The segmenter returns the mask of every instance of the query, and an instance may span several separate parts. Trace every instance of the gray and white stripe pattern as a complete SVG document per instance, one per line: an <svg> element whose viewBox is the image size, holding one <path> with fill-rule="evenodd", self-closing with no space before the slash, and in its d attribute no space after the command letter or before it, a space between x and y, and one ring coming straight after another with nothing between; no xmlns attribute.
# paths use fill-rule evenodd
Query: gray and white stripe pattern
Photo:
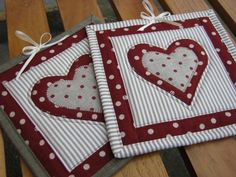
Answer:
<svg viewBox="0 0 236 177"><path fill-rule="evenodd" d="M112 44L114 48L123 80L125 84L125 89L129 98L129 101L133 115L135 127L140 127L152 124L188 118L197 116L236 108L236 90L227 73L221 63L221 60L217 54L203 27L193 27L195 28L148 33L149 34L128 35L116 37L111 37ZM127 54L130 49L134 46L141 43L146 43L166 49L172 43L179 39L191 39L198 42L206 51L208 55L209 65L201 80L191 106L189 107L169 93L163 90L151 83L147 81L133 71L128 61Z"/></svg>
<svg viewBox="0 0 236 177"><path fill-rule="evenodd" d="M236 133L236 125L231 125L219 128L193 133L150 141L137 143L135 144L125 146L122 144L120 132L117 123L117 121L108 87L101 55L95 31L125 27L136 25L145 24L145 20L131 20L121 22L105 24L93 25L89 26L86 28L92 53L92 57L94 62L95 73L97 79L105 117L109 140L115 157L121 158L145 153L161 149L192 144L195 143L221 138L232 135ZM220 35L234 59L236 59L236 50L234 46L223 27L217 18L213 10L204 11L170 16L169 17L170 20L182 20L203 17L209 17L211 21ZM220 103L213 103L208 106L207 110L212 110L208 112L222 111L213 108L221 105L222 110L235 107L232 101L235 100L235 91L232 83L229 83L229 78L225 76L224 66L219 65L214 67L220 68L221 72L217 82L218 82L222 79L228 82L229 93L226 95L233 93L233 98L227 98L227 102L222 95L222 102ZM207 40L201 43L205 46L210 46L210 54L217 58L217 54L213 50L211 42ZM210 76L216 74L213 68L207 68L211 71L205 73L204 79L211 78ZM165 105L157 105L163 110L164 107L172 107L175 102L171 100L167 106L168 103L162 103ZM186 118L191 111L179 105L179 109L184 110L183 116ZM200 107L194 113L203 114L204 112L204 108ZM198 98L198 100L193 100L194 104L198 105L198 102L203 102L202 98ZM176 114L176 110L171 109L169 114L174 115L180 115L180 113ZM205 90L209 90L209 86L202 81L202 85L205 85ZM222 105L222 103L230 103L231 104ZM145 122L139 122L141 126ZM137 110L136 114L141 114ZM166 95L162 94L163 99ZM214 100L213 95L212 98L207 98ZM211 85L214 81L210 81ZM223 89L223 84L220 88ZM176 116L176 119L181 118ZM137 120L134 121L137 125ZM202 32L200 28L197 29ZM154 111L153 111L153 113L159 113ZM155 94L151 92L150 94Z"/></svg>
<svg viewBox="0 0 236 177"><path fill-rule="evenodd" d="M81 42L74 44L69 48L50 59L34 67L28 71L22 74L18 80L14 79L11 81L5 83L5 86L37 128L42 134L69 172L73 170L73 169L106 143L107 143L107 137L104 123L100 123L96 122L79 120L69 119L54 116L42 111L37 107L35 105L31 99L30 94L35 83L42 78L52 76L63 76L67 74L74 61L81 56L90 53L87 39L81 40Z"/></svg>

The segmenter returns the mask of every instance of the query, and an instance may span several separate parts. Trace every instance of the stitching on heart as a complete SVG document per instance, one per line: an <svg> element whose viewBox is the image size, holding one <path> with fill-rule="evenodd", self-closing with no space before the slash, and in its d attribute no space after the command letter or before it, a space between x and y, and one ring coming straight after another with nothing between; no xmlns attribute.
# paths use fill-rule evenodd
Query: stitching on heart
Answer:
<svg viewBox="0 0 236 177"><path fill-rule="evenodd" d="M43 78L36 83L33 88L31 93L31 97L36 106L40 108L41 110L50 114L66 118L73 119L77 119L97 121L103 122L103 116L98 92L97 87L96 81L93 73L85 73L90 76L86 78L81 71L79 76L75 75L77 71L80 71L79 69L90 70L90 72L93 72L91 56L87 55L83 55L73 63L70 69L66 75L62 76L52 76ZM65 83L73 82L74 77L79 77L84 78L90 80L84 84L80 84L80 82L76 83L74 87L70 87L67 83L64 88L59 88L59 82L62 81ZM77 103L67 104L70 95L76 95L76 99L83 100L78 96L84 96L83 102L78 101ZM83 91L83 89L90 89L86 88L88 83L91 87L92 91L90 92ZM87 98L90 94L96 92L96 95L92 95L91 98ZM53 98L58 98L61 97L59 101L53 100ZM80 87L81 85L84 88L76 88L78 83ZM73 90L66 92L67 87L68 89L72 88ZM56 89L47 90L54 87ZM94 101L94 104L91 104L91 101ZM79 103L80 107L75 105ZM93 105L90 108L89 105ZM61 100L64 99L64 101Z"/></svg>
<svg viewBox="0 0 236 177"><path fill-rule="evenodd" d="M143 79L147 81L156 87L160 88L173 97L173 96L187 105L190 106L196 92L198 85L199 84L208 64L208 61L206 51L196 42L190 39L181 39L175 41L171 43L167 49L163 49L158 47L147 44L139 44L131 48L128 52L128 59L130 64L133 71L137 74ZM195 53L199 60L198 65L189 85L187 86L186 90L181 90L170 84L171 80L168 82L163 78L158 76L158 74L148 71L143 64L143 56L150 52L156 52L165 54L169 55L179 47L183 47L187 48ZM194 66L188 69L194 70ZM166 63L164 67L164 70L166 67ZM187 77L191 78L190 76Z"/></svg>

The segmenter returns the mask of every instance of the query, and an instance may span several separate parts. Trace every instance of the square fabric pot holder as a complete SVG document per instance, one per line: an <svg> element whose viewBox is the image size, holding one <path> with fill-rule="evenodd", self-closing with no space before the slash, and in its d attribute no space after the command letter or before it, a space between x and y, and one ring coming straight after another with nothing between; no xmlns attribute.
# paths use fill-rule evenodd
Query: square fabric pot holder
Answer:
<svg viewBox="0 0 236 177"><path fill-rule="evenodd" d="M58 39L66 34L70 34L66 39L38 53L18 78L15 77L24 64L24 61L14 64L7 64L0 75L1 86L0 103L2 111L1 120L2 127L9 136L23 157L32 169L36 176L72 177L83 176L109 176L124 164L128 160L115 160L109 145L99 96L93 68L91 56L85 29L80 29L94 21L90 19L80 25L56 38ZM44 168L41 172L38 168ZM21 57L17 61L24 59ZM34 165L38 166L37 169ZM27 157L31 155L31 158Z"/></svg>
<svg viewBox="0 0 236 177"><path fill-rule="evenodd" d="M236 75L234 71L236 67L235 61L236 51L225 30L212 10L167 16L165 22L150 23L146 20L133 20L114 23L93 25L86 27L93 59L95 71L103 107L109 140L115 157L121 158L146 153L157 150L174 147L188 145L235 135L236 131L236 92L235 87ZM173 25L174 22L181 25Z"/></svg>

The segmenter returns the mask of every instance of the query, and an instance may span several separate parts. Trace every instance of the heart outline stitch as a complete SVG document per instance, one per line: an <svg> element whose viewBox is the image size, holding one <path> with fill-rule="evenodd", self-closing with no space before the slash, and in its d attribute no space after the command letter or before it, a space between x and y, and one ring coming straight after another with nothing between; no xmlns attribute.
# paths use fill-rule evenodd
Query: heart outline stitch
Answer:
<svg viewBox="0 0 236 177"><path fill-rule="evenodd" d="M165 49L155 46L147 44L140 44L136 45L129 50L127 54L128 56L128 60L134 72L136 72L139 76L170 94L178 99L184 103L188 106L190 106L194 97L199 83L206 68L208 64L208 59L206 51L204 50L202 46L195 41L194 41L190 39L181 39L173 42ZM198 61L196 70L196 74L194 74L190 81L189 85L184 92L169 83L162 78L149 71L144 67L143 62L143 57L146 53L151 52L156 52L160 53L164 55L171 55L169 54L176 52L174 51L180 47L183 47L188 49L192 51L197 55Z"/></svg>

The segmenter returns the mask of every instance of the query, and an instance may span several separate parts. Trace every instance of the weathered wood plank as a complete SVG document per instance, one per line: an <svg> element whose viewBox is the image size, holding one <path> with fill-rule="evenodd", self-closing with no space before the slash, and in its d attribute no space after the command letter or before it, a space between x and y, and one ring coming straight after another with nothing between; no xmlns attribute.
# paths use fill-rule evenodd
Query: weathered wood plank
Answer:
<svg viewBox="0 0 236 177"><path fill-rule="evenodd" d="M167 177L168 175L162 162L160 158L160 156L158 152L154 152L154 153L149 154L136 157L132 160L124 167L113 176L114 177Z"/></svg>
<svg viewBox="0 0 236 177"><path fill-rule="evenodd" d="M101 19L103 19L103 17L99 7L96 0L65 0L57 0L58 5L61 16L65 30L66 30L79 23L83 20L92 15L93 15Z"/></svg>
<svg viewBox="0 0 236 177"><path fill-rule="evenodd" d="M9 52L10 58L13 58L19 54L24 46L29 44L19 39L15 36L15 30L19 30L23 31L32 37L35 41L39 41L40 36L45 32L49 32L49 28L43 0L5 0L6 13L8 38ZM23 161L21 160L22 173L23 177L31 177L32 175L31 173Z"/></svg>
<svg viewBox="0 0 236 177"><path fill-rule="evenodd" d="M162 5L164 9L170 11L174 14L187 12L198 11L205 10L209 9L209 7L205 2L204 0L172 0L160 0L160 4Z"/></svg>
<svg viewBox="0 0 236 177"><path fill-rule="evenodd" d="M235 150L236 144L236 140L233 138L226 138L228 139L224 139L195 145L185 148L189 156L190 161L191 161L198 176L199 177L235 177L236 171L236 161L235 163L236 154Z"/></svg>
<svg viewBox="0 0 236 177"><path fill-rule="evenodd" d="M209 1L213 6L217 12L225 22L230 28L232 32L236 35L236 12L235 14L236 1L234 0L209 0Z"/></svg>
<svg viewBox="0 0 236 177"><path fill-rule="evenodd" d="M35 40L38 41L43 32L49 32L49 28L45 11L44 6L43 0L5 0L7 25L8 39L8 40L10 59L16 56L20 53L22 49L27 43L19 39L15 36L15 30L19 30L23 31L29 35Z"/></svg>
<svg viewBox="0 0 236 177"><path fill-rule="evenodd" d="M135 19L140 18L140 12L145 11L144 7L143 9L142 1L140 0L113 0L112 2L117 14L120 18L120 19L124 20ZM150 0L150 2L152 5L156 14L158 13L158 10L154 2L154 0Z"/></svg>
<svg viewBox="0 0 236 177"><path fill-rule="evenodd" d="M236 173L235 168L236 170L236 162L233 160L236 156L236 152L235 150L236 146L236 142L234 138L229 138L221 140L210 142L203 143L195 145L190 146L185 149L196 173L200 177L223 177L221 176L228 177L234 177ZM161 0L161 4L164 5L165 9L170 11L175 14L176 13L190 12L192 11L205 10L209 8L208 4L203 0L193 1L195 0Z"/></svg>
<svg viewBox="0 0 236 177"><path fill-rule="evenodd" d="M6 171L5 160L4 149L4 145L2 131L0 128L0 176L2 177L6 177Z"/></svg>

